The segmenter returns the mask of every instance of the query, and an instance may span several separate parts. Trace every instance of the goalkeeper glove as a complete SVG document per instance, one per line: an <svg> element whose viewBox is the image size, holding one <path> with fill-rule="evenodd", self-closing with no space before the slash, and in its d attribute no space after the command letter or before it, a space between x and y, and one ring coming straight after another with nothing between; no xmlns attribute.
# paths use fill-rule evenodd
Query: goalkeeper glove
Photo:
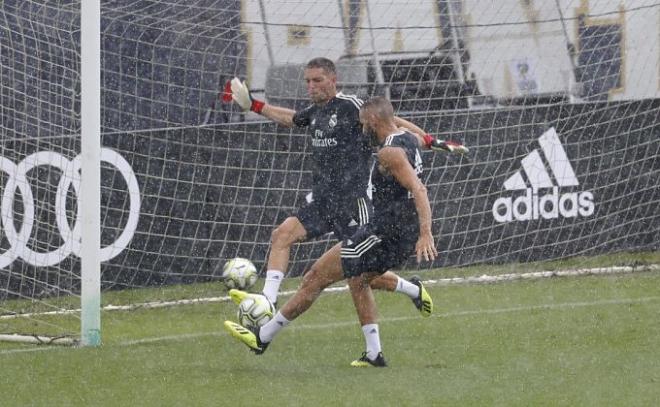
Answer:
<svg viewBox="0 0 660 407"><path fill-rule="evenodd" d="M450 140L441 140L434 137L428 134L424 135L424 140L426 147L436 152L440 151L450 153L455 153L461 155L465 154L469 152L468 148L462 144L458 142Z"/></svg>
<svg viewBox="0 0 660 407"><path fill-rule="evenodd" d="M223 101L228 102L232 100L240 106L245 111L249 110L260 114L265 104L264 102L256 99L253 99L245 82L236 77L235 77L229 82L227 82L223 96Z"/></svg>

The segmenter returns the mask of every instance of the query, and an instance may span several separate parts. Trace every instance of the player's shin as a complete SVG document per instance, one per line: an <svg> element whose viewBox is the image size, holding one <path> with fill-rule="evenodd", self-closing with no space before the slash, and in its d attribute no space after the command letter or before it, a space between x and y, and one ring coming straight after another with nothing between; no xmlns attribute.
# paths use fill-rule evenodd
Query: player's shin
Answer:
<svg viewBox="0 0 660 407"><path fill-rule="evenodd" d="M360 276L349 278L348 283L365 339L366 345L366 356L371 360L375 360L381 351L381 347L377 319L377 309L373 293L369 285L370 281L374 276L370 273L366 273Z"/></svg>
<svg viewBox="0 0 660 407"><path fill-rule="evenodd" d="M411 298L417 298L420 292L420 288L416 285L400 277L397 277L397 283L395 291L402 293L406 295Z"/></svg>
<svg viewBox="0 0 660 407"><path fill-rule="evenodd" d="M263 295L267 297L271 303L276 304L279 291L282 282L284 277L284 273L279 270L269 269L267 271L263 289L262 291Z"/></svg>
<svg viewBox="0 0 660 407"><path fill-rule="evenodd" d="M379 329L378 324L374 323L372 324L367 324L362 326L362 329L366 344L366 356L371 360L375 360L378 356L378 354L382 351L381 346L379 334Z"/></svg>

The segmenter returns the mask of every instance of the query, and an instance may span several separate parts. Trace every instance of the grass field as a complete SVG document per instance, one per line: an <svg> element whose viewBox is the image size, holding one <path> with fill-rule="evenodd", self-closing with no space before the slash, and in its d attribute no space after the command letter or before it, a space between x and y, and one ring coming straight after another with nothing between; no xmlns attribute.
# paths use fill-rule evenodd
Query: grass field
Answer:
<svg viewBox="0 0 660 407"><path fill-rule="evenodd" d="M263 356L255 356L221 329L222 320L234 317L235 306L224 302L122 312L103 312L103 346L95 349L0 344L0 405L5 406L208 406L235 405L306 406L310 405L419 406L455 405L466 406L652 406L660 399L660 272L548 279L483 285L430 286L437 313L429 319L421 318L407 297L398 294L377 293L383 349L390 365L387 369L354 369L348 363L363 351L363 340L348 292L324 294L311 310L283 331Z"/></svg>

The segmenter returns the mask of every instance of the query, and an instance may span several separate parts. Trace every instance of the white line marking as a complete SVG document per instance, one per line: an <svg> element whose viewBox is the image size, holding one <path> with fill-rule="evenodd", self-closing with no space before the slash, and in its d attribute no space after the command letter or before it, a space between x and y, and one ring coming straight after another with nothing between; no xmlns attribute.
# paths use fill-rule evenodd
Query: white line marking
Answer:
<svg viewBox="0 0 660 407"><path fill-rule="evenodd" d="M223 332L218 331L214 332L194 333L187 334L175 335L171 335L160 337L145 338L141 339L123 341L119 343L122 346L129 346L136 345L145 344L163 341L177 341L193 339L210 336L221 336Z"/></svg>
<svg viewBox="0 0 660 407"><path fill-rule="evenodd" d="M552 303L527 306L457 311L438 314L433 314L434 318L446 318L479 315L487 315L534 311L552 310L596 306L634 304L652 302L660 300L660 296L619 299L612 299L583 302ZM224 331L195 333L129 340L119 342L118 346L130 346L171 341L178 341L209 337L215 337L224 336ZM351 320L328 323L322 323L297 325L293 324L288 328L292 330L323 329L331 329L350 326L357 326L358 320ZM61 349L60 347L44 346L0 351L0 355ZM422 318L418 315L410 316L381 318L378 322L399 322Z"/></svg>
<svg viewBox="0 0 660 407"><path fill-rule="evenodd" d="M424 284L428 286L435 285L443 286L461 284L487 284L519 280L533 280L552 277L596 275L630 273L644 271L655 271L660 270L660 265L644 265L635 267L627 266L557 271L547 271L524 273L514 273L491 276L486 275L470 277L459 277L425 281ZM435 314L436 317L449 317L469 315L492 314L533 310L543 310L573 307L636 303L655 301L660 297L643 297L638 299L603 300L598 301L555 304L544 304L535 306L517 307L487 310L471 310L440 314ZM120 306L109 305L103 308L107 311L120 310L128 310L158 308L182 305L230 301L230 296L161 302L157 302ZM223 332L213 332L209 333L196 333L158 337L124 341L119 343L122 346L126 346L163 341L192 339L209 336L219 336ZM354 325L357 321L347 321L328 324L292 325L291 329L323 329ZM0 350L0 355L27 352L41 351L59 348L50 346ZM393 322L419 318L419 316L401 317L381 318L381 322ZM36 316L43 314L0 315L0 320L7 319ZM347 291L347 286L328 287L324 292L340 292ZM63 310L53 312L43 313L49 315L60 313L69 314L77 310ZM281 296L292 295L296 291L281 292Z"/></svg>
<svg viewBox="0 0 660 407"><path fill-rule="evenodd" d="M552 277L561 277L616 274L622 274L640 272L660 271L660 265L654 264L650 265L628 266L618 266L597 268L531 272L527 273L511 273L505 274L447 278L423 281L426 286L439 285L443 286L461 284L487 284L520 280L533 280ZM229 295L220 297L214 297L178 300L172 301L158 301L126 305L108 305L103 307L103 311L129 311L139 309L161 308L182 305L200 304L231 301ZM57 315L79 313L81 309L70 309L37 313L13 314L0 315L0 320L11 319L25 317L29 318L47 315ZM326 288L323 292L341 292L349 290L347 285ZM283 296L293 295L295 291L286 291L279 294Z"/></svg>

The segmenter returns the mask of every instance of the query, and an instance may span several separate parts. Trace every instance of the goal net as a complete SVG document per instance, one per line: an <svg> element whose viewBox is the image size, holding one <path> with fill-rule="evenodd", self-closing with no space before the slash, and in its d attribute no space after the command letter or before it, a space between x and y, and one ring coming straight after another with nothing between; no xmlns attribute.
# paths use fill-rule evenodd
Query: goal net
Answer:
<svg viewBox="0 0 660 407"><path fill-rule="evenodd" d="M225 82L235 76L247 79L255 97L296 110L309 104L302 76L305 61L320 55L336 61L340 89L364 98L384 94L392 100L398 115L443 138L459 139L472 149L467 157L424 152L425 180L431 200L439 259L433 264L406 264L409 270L505 263L514 273L527 268L520 264L620 252L657 251L660 240L660 98L660 4L656 1L569 0L549 1L502 0L495 3L472 0L311 0L287 2L248 0L172 0L144 1L101 1L101 283L104 304L130 305L146 297L158 300L225 295L219 282L223 262L236 256L247 257L263 271L273 228L297 209L311 188L308 135L301 129L279 127L220 99ZM5 0L0 15L0 158L2 185L0 251L0 332L33 334L36 342L79 332L81 280L79 202L81 127L80 1ZM291 253L290 273L299 275L335 241L330 236L295 246Z"/></svg>

